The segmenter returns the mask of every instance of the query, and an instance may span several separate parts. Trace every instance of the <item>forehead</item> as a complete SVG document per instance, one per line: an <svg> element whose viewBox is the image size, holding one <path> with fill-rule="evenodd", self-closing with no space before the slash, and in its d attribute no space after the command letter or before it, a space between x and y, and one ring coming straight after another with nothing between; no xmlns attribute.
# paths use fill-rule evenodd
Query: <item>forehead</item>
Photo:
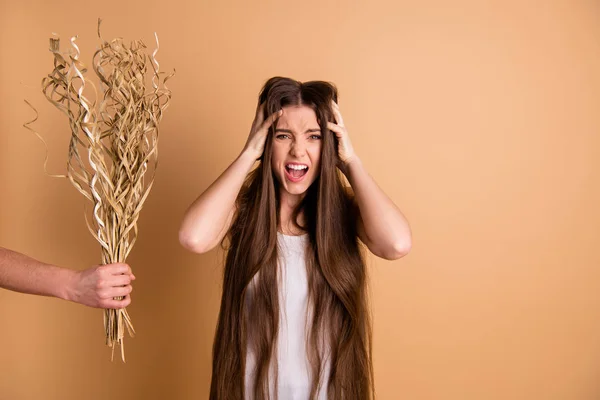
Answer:
<svg viewBox="0 0 600 400"><path fill-rule="evenodd" d="M315 111L307 106L302 105L298 106L287 106L283 108L284 112L277 124L277 128L285 128L287 127L291 128L296 127L317 128L319 127Z"/></svg>

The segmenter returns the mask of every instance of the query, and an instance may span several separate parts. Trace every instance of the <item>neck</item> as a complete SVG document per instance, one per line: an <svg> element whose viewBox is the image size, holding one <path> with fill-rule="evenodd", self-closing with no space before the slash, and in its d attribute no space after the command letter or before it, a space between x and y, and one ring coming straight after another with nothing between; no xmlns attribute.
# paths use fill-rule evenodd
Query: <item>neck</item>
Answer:
<svg viewBox="0 0 600 400"><path fill-rule="evenodd" d="M284 190L280 190L280 214L279 229L283 234L296 235L302 234L303 230L298 225L298 223L303 223L303 212L298 216L300 221L293 221L293 213L306 194L293 195Z"/></svg>

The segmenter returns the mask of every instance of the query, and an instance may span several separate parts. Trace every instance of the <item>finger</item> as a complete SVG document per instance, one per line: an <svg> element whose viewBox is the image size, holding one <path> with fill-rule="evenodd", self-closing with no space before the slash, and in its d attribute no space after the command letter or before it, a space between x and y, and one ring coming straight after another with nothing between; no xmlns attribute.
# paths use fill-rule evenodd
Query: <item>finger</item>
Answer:
<svg viewBox="0 0 600 400"><path fill-rule="evenodd" d="M110 287L121 287L127 285L129 285L131 281L131 275L117 275L112 277L111 278L111 279L107 281L107 285Z"/></svg>
<svg viewBox="0 0 600 400"><path fill-rule="evenodd" d="M261 126L264 120L264 112L265 104L264 102L257 106L257 108L255 118L255 126Z"/></svg>
<svg viewBox="0 0 600 400"><path fill-rule="evenodd" d="M277 119L283 115L283 110L280 110L272 114L265 120L260 129L262 131L267 131L273 124Z"/></svg>
<svg viewBox="0 0 600 400"><path fill-rule="evenodd" d="M123 300L108 299L100 303L101 308L114 309L121 309L127 307L131 302L131 297L132 296L128 295L127 296L122 299Z"/></svg>
<svg viewBox="0 0 600 400"><path fill-rule="evenodd" d="M131 280L135 280L136 279L135 275L131 274L131 276L130 274Z"/></svg>
<svg viewBox="0 0 600 400"><path fill-rule="evenodd" d="M112 298L116 297L125 296L131 293L133 289L131 285L126 285L128 286L118 287L114 287L107 291L105 296L102 297L108 298Z"/></svg>
<svg viewBox="0 0 600 400"><path fill-rule="evenodd" d="M334 134L335 132L337 137L341 137L345 132L345 131L344 127L338 125L331 122L328 122L327 125L328 129L334 132Z"/></svg>
<svg viewBox="0 0 600 400"><path fill-rule="evenodd" d="M129 265L124 263L114 263L112 264L107 264L101 267L102 269L112 275L131 274L131 269Z"/></svg>
<svg viewBox="0 0 600 400"><path fill-rule="evenodd" d="M336 102L332 100L332 108L337 124L344 126L343 118L339 109L339 107Z"/></svg>

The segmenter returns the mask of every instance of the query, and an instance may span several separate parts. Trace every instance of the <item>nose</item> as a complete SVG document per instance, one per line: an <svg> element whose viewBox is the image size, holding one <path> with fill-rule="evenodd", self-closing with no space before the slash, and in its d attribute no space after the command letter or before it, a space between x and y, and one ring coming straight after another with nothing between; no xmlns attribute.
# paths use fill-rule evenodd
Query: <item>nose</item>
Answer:
<svg viewBox="0 0 600 400"><path fill-rule="evenodd" d="M293 142L290 150L290 154L295 157L298 158L302 158L306 153L306 146L304 142L300 140L297 140Z"/></svg>

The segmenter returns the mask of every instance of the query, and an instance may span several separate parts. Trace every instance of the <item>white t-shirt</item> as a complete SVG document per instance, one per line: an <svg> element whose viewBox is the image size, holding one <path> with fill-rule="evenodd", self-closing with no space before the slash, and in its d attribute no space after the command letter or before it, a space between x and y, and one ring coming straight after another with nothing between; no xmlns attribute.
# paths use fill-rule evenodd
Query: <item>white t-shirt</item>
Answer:
<svg viewBox="0 0 600 400"><path fill-rule="evenodd" d="M307 357L307 344L308 326L307 322L308 308L308 282L305 258L305 250L309 235L291 236L278 233L279 257L279 296L280 312L277 345L277 388L274 387L274 379L270 378L271 390L271 398L275 398L274 394L277 393L277 400L309 400L311 386L311 376L310 364ZM246 356L245 385L246 399L251 400L253 396L255 369L255 357L249 349ZM326 400L326 382L322 382L317 399ZM250 284L246 301L252 301L253 291ZM327 377L329 373L329 365L325 362L323 376ZM270 377L274 376L274 363L271 363Z"/></svg>

